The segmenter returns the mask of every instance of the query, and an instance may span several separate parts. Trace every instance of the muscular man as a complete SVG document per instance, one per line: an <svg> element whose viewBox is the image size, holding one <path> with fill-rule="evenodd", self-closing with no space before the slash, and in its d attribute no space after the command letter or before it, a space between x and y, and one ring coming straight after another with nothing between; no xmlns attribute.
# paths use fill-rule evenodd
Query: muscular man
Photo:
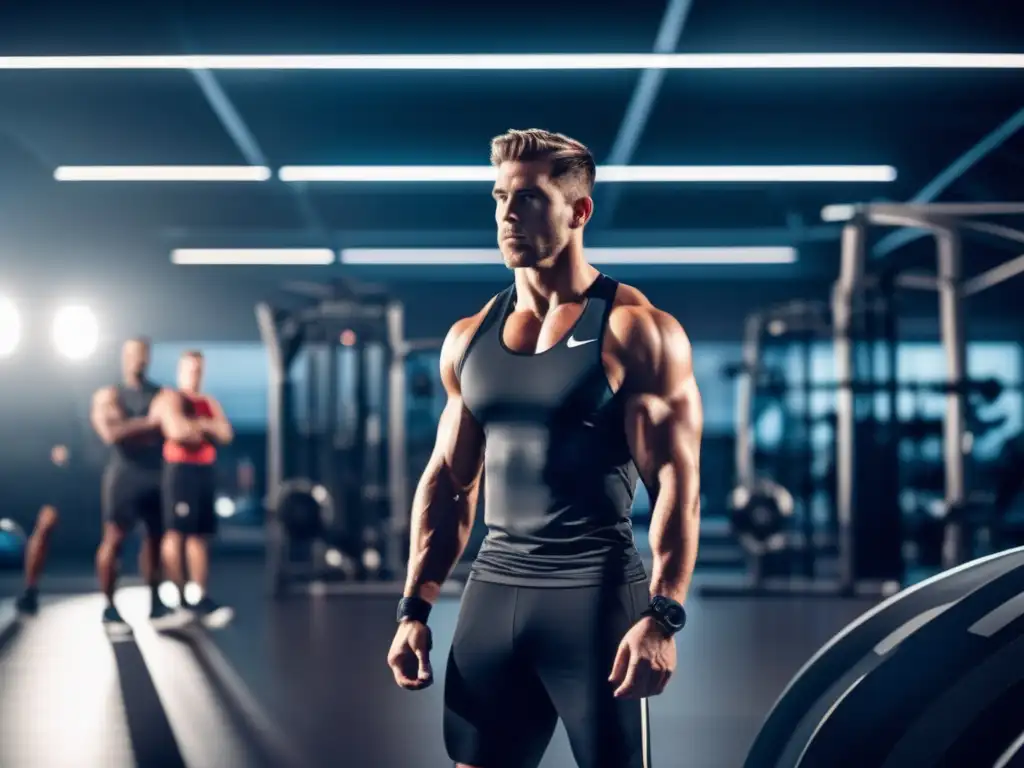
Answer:
<svg viewBox="0 0 1024 768"><path fill-rule="evenodd" d="M65 445L56 445L51 449L48 470L42 477L42 486L46 495L46 501L40 509L31 535L26 545L24 569L25 589L17 601L16 606L19 612L26 615L35 615L38 611L38 585L44 568L50 540L59 520L59 510L65 508L70 492L68 474L69 451Z"/></svg>
<svg viewBox="0 0 1024 768"><path fill-rule="evenodd" d="M431 684L429 609L465 547L473 521L482 469L486 468L485 520L489 529L466 585L445 678L444 732L448 755L462 768L522 768L538 765L559 717L564 723L576 762L582 768L640 768L646 764L646 700L663 690L676 664L674 636L686 619L682 608L696 559L699 519L699 450L703 416L687 336L674 318L652 306L638 290L615 282L586 262L582 232L591 215L595 164L587 148L566 136L533 130L514 131L493 140L491 161L498 171L494 194L500 251L515 281L475 315L453 324L441 352L441 377L448 395L432 456L414 497L407 583L388 663L399 686L415 690ZM654 565L649 580L634 543L630 515L638 473L653 499L650 534Z"/></svg>
<svg viewBox="0 0 1024 768"><path fill-rule="evenodd" d="M96 565L101 589L108 601L102 618L109 632L120 635L131 631L114 604L120 552L126 535L141 521L147 530L140 553L140 571L151 590L151 620L158 625L171 617L158 595L162 527L160 497L161 441L158 424L148 413L161 388L146 378L151 350L147 339L137 338L126 341L122 349L122 381L120 385L102 388L93 395L91 421L94 429L104 443L112 447L111 456L102 478L101 501L104 519L103 537L96 556Z"/></svg>
<svg viewBox="0 0 1024 768"><path fill-rule="evenodd" d="M167 530L164 537L163 562L169 578L179 587L182 610L193 614L209 627L222 627L232 619L232 609L217 604L207 593L209 566L208 539L218 530L215 508L217 444L228 445L234 438L233 430L220 405L214 398L201 392L204 360L201 351L186 351L178 362L177 391L164 390L154 403L153 414L160 424L165 438L163 490L164 517ZM190 581L199 587L201 597L193 603L186 599L186 581L182 558L183 549Z"/></svg>

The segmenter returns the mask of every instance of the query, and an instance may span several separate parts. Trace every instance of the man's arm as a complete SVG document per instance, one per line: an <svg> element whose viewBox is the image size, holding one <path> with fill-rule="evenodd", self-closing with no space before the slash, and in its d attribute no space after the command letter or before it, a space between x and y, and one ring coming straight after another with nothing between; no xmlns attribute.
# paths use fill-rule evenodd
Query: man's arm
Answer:
<svg viewBox="0 0 1024 768"><path fill-rule="evenodd" d="M150 413L153 418L157 420L166 439L184 443L197 443L202 442L204 435L195 423L188 419L185 413L183 400L179 393L169 389L165 389L160 392L152 403Z"/></svg>
<svg viewBox="0 0 1024 768"><path fill-rule="evenodd" d="M229 445L234 440L234 430L223 409L217 400L211 397L206 397L212 413L212 417L198 419L196 425L201 432L212 440L222 445Z"/></svg>
<svg viewBox="0 0 1024 768"><path fill-rule="evenodd" d="M454 325L445 339L440 356L441 381L447 393L447 402L440 418L434 450L417 487L411 510L410 552L405 597L417 596L431 603L436 601L442 584L449 575L465 549L474 520L483 465L484 436L481 428L464 405L455 368L476 325L475 318L467 318Z"/></svg>
<svg viewBox="0 0 1024 768"><path fill-rule="evenodd" d="M627 433L633 457L652 501L652 509L649 536L653 557L653 565L650 589L652 595L663 595L683 603L691 581L698 549L700 507L699 483L700 448L703 426L703 409L693 370L691 345L682 327L671 315L650 307L625 307L622 336L627 357L625 385L630 396L627 409Z"/></svg>
<svg viewBox="0 0 1024 768"><path fill-rule="evenodd" d="M155 420L149 416L126 419L118 404L116 389L112 387L104 387L94 392L90 412L90 421L97 434L105 444L111 445L155 432L158 426Z"/></svg>

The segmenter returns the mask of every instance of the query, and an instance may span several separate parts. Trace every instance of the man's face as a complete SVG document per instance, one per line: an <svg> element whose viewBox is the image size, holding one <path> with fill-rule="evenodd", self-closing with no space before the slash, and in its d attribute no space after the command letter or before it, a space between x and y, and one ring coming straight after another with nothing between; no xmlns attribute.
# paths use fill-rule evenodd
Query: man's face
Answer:
<svg viewBox="0 0 1024 768"><path fill-rule="evenodd" d="M187 391L199 391L201 386L203 371L203 360L192 356L181 357L178 368L178 388Z"/></svg>
<svg viewBox="0 0 1024 768"><path fill-rule="evenodd" d="M148 345L143 342L135 340L130 340L123 345L122 352L122 370L125 378L140 378L145 375L149 364L150 354Z"/></svg>
<svg viewBox="0 0 1024 768"><path fill-rule="evenodd" d="M493 195L496 204L495 213L499 246L506 266L511 269L536 267L558 255L569 242L576 214L561 187L550 178L550 164L545 161L517 162L504 162L498 169Z"/></svg>

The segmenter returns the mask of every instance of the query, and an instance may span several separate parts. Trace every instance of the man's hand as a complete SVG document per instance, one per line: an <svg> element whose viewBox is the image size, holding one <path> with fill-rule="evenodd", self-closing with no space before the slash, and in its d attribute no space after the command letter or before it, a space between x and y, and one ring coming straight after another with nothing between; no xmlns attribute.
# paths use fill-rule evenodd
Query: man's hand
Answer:
<svg viewBox="0 0 1024 768"><path fill-rule="evenodd" d="M609 679L617 687L614 693L615 698L638 699L659 695L664 689L676 667L676 650L674 638L666 634L651 617L644 617L627 632L619 646Z"/></svg>
<svg viewBox="0 0 1024 768"><path fill-rule="evenodd" d="M433 684L433 674L429 658L429 653L432 646L432 636L429 627L417 621L405 620L400 622L388 656L388 663L399 686L408 690L421 690Z"/></svg>

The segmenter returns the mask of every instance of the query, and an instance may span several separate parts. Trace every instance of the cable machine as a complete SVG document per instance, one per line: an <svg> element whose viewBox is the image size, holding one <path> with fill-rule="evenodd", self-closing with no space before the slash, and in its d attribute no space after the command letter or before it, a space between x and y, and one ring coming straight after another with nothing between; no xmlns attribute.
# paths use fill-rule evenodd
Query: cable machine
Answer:
<svg viewBox="0 0 1024 768"><path fill-rule="evenodd" d="M256 318L269 358L270 382L268 404L266 523L267 528L266 569L268 590L276 597L293 590L390 592L401 589L408 546L410 487L406 449L406 357L415 351L440 347L436 339L409 343L404 337L404 306L379 288L341 281L329 286L316 286L316 302L298 309L280 309L263 302L255 307Z"/></svg>

